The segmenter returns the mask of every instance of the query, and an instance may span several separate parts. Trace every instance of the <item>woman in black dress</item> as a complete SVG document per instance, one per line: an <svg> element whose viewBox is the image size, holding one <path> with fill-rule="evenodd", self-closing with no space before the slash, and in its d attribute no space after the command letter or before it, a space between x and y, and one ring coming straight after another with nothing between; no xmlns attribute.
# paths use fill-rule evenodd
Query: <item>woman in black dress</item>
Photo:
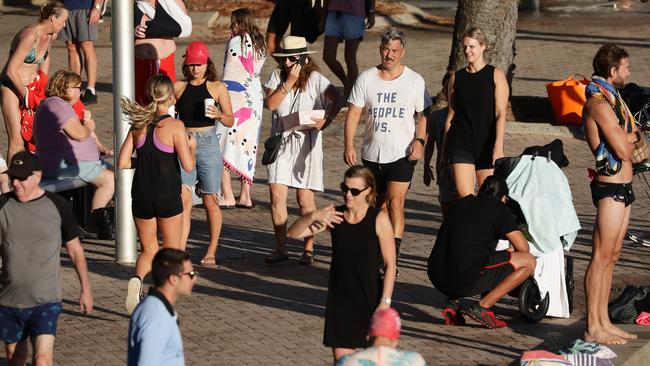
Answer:
<svg viewBox="0 0 650 366"><path fill-rule="evenodd" d="M335 208L333 204L305 215L299 219L289 228L288 236L292 238L301 238L314 235L329 229L332 237L332 260L330 269L324 337L324 345L332 348L335 361L341 357L367 345L366 336L372 314L377 308L386 309L390 307L396 272L395 248L392 227L386 212L374 207L376 190L373 174L364 166L353 166L346 171L340 187L344 195L345 204ZM379 269L382 262L386 264L385 275L382 283Z"/></svg>
<svg viewBox="0 0 650 366"><path fill-rule="evenodd" d="M504 71L486 63L483 56L488 47L487 38L479 27L471 27L460 40L467 62L467 66L456 71L450 78L448 89L449 110L445 124L445 146L459 198L474 194L475 178L480 187L485 178L493 174L494 162L503 156L505 121L509 90Z"/></svg>

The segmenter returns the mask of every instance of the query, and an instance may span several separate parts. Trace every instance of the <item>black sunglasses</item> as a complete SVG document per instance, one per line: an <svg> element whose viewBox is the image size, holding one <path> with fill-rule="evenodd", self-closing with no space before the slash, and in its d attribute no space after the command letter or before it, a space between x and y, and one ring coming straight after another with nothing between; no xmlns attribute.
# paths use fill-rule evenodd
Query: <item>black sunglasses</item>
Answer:
<svg viewBox="0 0 650 366"><path fill-rule="evenodd" d="M341 183L340 186L341 191L345 194L349 191L353 196L357 196L361 194L361 193L369 188L369 186L367 186L361 190L356 188L352 188L348 187L345 183Z"/></svg>
<svg viewBox="0 0 650 366"><path fill-rule="evenodd" d="M297 62L300 58L302 56L287 56L289 57L285 57L290 61L293 62Z"/></svg>
<svg viewBox="0 0 650 366"><path fill-rule="evenodd" d="M189 272L183 272L177 274L180 276L187 275L191 278L189 279L193 279L198 276L198 272L194 270Z"/></svg>

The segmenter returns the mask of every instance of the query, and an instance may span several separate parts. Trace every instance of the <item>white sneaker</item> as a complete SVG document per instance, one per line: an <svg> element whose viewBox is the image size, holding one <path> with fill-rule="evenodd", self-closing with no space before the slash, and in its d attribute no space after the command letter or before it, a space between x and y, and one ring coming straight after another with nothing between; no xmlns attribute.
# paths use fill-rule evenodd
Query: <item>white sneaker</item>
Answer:
<svg viewBox="0 0 650 366"><path fill-rule="evenodd" d="M131 315L139 303L141 298L142 285L142 281L137 277L133 277L128 281L127 294L125 305L128 315Z"/></svg>

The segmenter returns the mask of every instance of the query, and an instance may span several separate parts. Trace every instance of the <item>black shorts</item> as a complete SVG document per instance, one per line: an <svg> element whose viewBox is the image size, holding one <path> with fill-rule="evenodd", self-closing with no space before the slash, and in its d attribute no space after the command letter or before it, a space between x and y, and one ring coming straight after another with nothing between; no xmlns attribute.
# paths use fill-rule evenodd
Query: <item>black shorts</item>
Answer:
<svg viewBox="0 0 650 366"><path fill-rule="evenodd" d="M481 277L474 288L468 296L480 295L493 289L507 277L514 272L515 269L511 262L511 257L512 253L506 250L498 251L490 256L486 264L481 273Z"/></svg>
<svg viewBox="0 0 650 366"><path fill-rule="evenodd" d="M611 197L614 201L624 203L626 207L630 205L635 201L635 197L631 183L610 183L593 180L590 185L593 204L597 207L597 203L602 199Z"/></svg>
<svg viewBox="0 0 650 366"><path fill-rule="evenodd" d="M133 217L141 219L149 219L157 217L164 218L173 217L183 212L183 206L180 193L178 196L168 197L163 199L149 200L132 200L132 211Z"/></svg>
<svg viewBox="0 0 650 366"><path fill-rule="evenodd" d="M494 168L492 160L493 158L492 151L486 151L479 153L457 149L451 151L449 155L449 164L471 164L475 166L475 170L493 169Z"/></svg>
<svg viewBox="0 0 650 366"><path fill-rule="evenodd" d="M267 28L267 33L272 33L276 34L278 38L282 38L288 28L289 24L291 24L291 35L305 37L308 32L310 28L305 15L311 2L306 0L277 0L273 11L270 17ZM307 39L311 44L314 40Z"/></svg>
<svg viewBox="0 0 650 366"><path fill-rule="evenodd" d="M389 181L398 182L409 182L410 184L414 172L414 168L418 161L409 161L407 157L404 157L393 162L387 163L379 163L368 161L362 158L363 165L367 167L372 172L375 179L378 194L384 193L387 189L387 185Z"/></svg>

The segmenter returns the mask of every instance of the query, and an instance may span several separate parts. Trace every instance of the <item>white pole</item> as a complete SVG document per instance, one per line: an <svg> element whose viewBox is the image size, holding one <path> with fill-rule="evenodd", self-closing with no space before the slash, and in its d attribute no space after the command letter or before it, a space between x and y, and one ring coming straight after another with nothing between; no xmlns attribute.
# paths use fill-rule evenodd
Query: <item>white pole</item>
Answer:
<svg viewBox="0 0 650 366"><path fill-rule="evenodd" d="M134 100L135 69L134 64L134 16L133 12L134 6L134 0L120 0L112 2L112 32L113 96L114 130L115 154L119 152L128 132L129 126L128 121L122 112L120 105L121 96ZM120 264L134 264L137 258L137 248L136 231L131 210L131 186L134 173L133 169L123 170L115 168L116 230L116 238L115 261Z"/></svg>

